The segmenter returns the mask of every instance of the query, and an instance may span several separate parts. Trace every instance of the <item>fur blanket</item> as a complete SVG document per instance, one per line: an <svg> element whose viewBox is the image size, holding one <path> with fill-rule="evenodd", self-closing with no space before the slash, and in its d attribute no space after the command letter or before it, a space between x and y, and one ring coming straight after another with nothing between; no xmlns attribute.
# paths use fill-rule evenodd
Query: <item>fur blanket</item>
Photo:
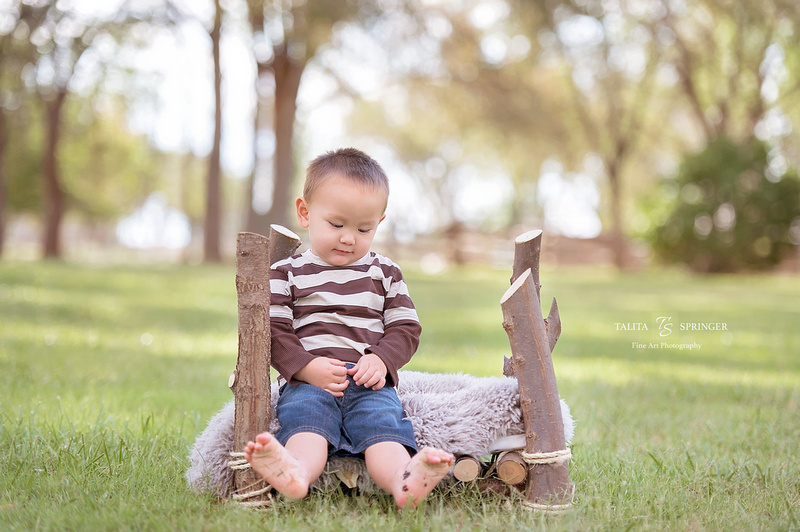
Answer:
<svg viewBox="0 0 800 532"><path fill-rule="evenodd" d="M498 438L524 433L519 404L517 379L504 377L477 377L461 374L431 374L401 370L397 392L406 415L412 423L419 448L430 446L445 450L457 456L467 455L484 458L490 454L490 447ZM186 473L187 482L197 491L213 493L223 497L230 496L233 474L228 465L233 444L234 401L230 400L210 421L206 429L199 435L191 452L189 468ZM379 491L367 474L363 461L356 459L332 457L324 473L311 488L334 486L340 479L351 487L357 487L363 492ZM574 423L567 405L562 399L561 406L567 443L571 442L574 432ZM273 434L280 428L275 411L278 396L277 385L272 385L272 421L269 429Z"/></svg>

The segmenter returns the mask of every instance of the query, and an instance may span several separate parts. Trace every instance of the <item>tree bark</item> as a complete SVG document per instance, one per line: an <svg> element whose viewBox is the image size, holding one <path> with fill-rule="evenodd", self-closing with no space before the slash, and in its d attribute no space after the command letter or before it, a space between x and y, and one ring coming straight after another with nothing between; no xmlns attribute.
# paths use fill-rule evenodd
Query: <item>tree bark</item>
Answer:
<svg viewBox="0 0 800 532"><path fill-rule="evenodd" d="M283 226L276 224L270 225L269 250L269 257L273 264L279 261L292 256L301 244L302 242L296 234Z"/></svg>
<svg viewBox="0 0 800 532"><path fill-rule="evenodd" d="M623 229L623 212L621 182L619 167L622 158L622 154L611 161L606 161L607 171L611 193L611 215L612 219L611 236L611 243L615 266L620 270L626 269L628 264L627 255L627 245L625 235Z"/></svg>
<svg viewBox="0 0 800 532"><path fill-rule="evenodd" d="M269 224L269 218L267 213L258 213L254 207L255 189L260 170L266 161L262 160L260 144L262 124L272 113L265 117L266 105L261 94L262 77L271 70L269 64L265 62L259 62L256 58L255 62L256 70L256 79L254 84L255 108L253 123L253 168L248 178L246 216L246 231L260 233L264 232ZM251 14L252 33L256 34L263 25L263 12L260 18L254 21Z"/></svg>
<svg viewBox="0 0 800 532"><path fill-rule="evenodd" d="M541 290L540 277L540 262L542 235L542 230L533 230L518 236L515 240L515 250L511 281L512 285L526 270L530 269L532 274L537 293ZM545 322L548 333L551 354L561 333L561 322L556 299L553 298L549 314Z"/></svg>
<svg viewBox="0 0 800 532"><path fill-rule="evenodd" d="M269 430L271 418L271 392L270 375L271 353L271 335L269 318L270 296L269 273L272 257L277 261L292 255L301 242L297 235L282 226L272 225L269 239L254 233L239 233L237 240L237 263L236 284L238 300L239 330L239 349L236 369L229 383L235 397L234 430L234 450L240 451L258 434ZM234 472L234 485L237 492L251 492L266 486L259 475L250 469L242 469ZM267 495L261 495L262 501Z"/></svg>
<svg viewBox="0 0 800 532"><path fill-rule="evenodd" d="M270 261L269 252L269 241L266 237L252 233L239 233L237 240L237 266L236 281L239 320L238 329L239 346L236 369L229 383L235 397L234 432L234 450L242 451L248 442L254 440L257 434L268 431L271 418L271 389L270 385L271 335L269 320L270 295L269 276ZM234 483L236 491L252 491L265 485L259 475L251 469L235 470Z"/></svg>
<svg viewBox="0 0 800 532"><path fill-rule="evenodd" d="M6 148L8 144L7 125L5 110L0 105L0 257L2 257L5 245L5 209L7 198L5 163L6 157Z"/></svg>
<svg viewBox="0 0 800 532"><path fill-rule="evenodd" d="M293 134L297 104L297 96L301 79L305 66L305 60L295 60L290 55L286 46L277 51L273 63L273 71L275 79L275 121L274 126L276 143L274 156L273 201L269 213L269 219L281 225L289 225L289 209L294 172Z"/></svg>
<svg viewBox="0 0 800 532"><path fill-rule="evenodd" d="M206 213L204 227L204 261L209 262L221 262L220 244L222 213L221 160L222 113L221 86L220 44L222 17L222 10L219 0L215 0L215 14L214 25L210 33L214 68L215 116L215 124L213 144L209 159L206 196Z"/></svg>
<svg viewBox="0 0 800 532"><path fill-rule="evenodd" d="M43 165L45 189L45 222L43 248L43 254L45 258L54 259L60 259L62 254L60 229L65 212L65 195L61 186L58 163L58 148L60 137L61 113L67 94L66 88L58 88L55 93L54 99L46 102L47 126L47 137Z"/></svg>
<svg viewBox="0 0 800 532"><path fill-rule="evenodd" d="M515 249L514 260L510 282L513 284L519 276L529 269L531 270L537 291L540 289L539 274L542 234L542 230L534 230L521 234L515 240Z"/></svg>
<svg viewBox="0 0 800 532"><path fill-rule="evenodd" d="M560 402L550 350L550 340L541 311L540 300L532 270L528 269L519 276L500 300L504 319L503 325L510 340L514 373L519 383L520 404L526 433L525 453L547 453L564 450L566 446ZM531 503L547 505L568 504L571 498L571 490L567 460L557 462L533 465L529 468L525 496Z"/></svg>

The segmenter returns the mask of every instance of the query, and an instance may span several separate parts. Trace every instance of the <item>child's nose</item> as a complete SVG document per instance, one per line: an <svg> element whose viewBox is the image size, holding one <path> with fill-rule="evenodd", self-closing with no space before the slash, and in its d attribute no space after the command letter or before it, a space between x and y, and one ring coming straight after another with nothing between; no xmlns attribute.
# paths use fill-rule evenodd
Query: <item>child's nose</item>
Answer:
<svg viewBox="0 0 800 532"><path fill-rule="evenodd" d="M341 243L347 245L353 245L355 241L355 239L352 233L348 231L346 231L342 233L340 240Z"/></svg>

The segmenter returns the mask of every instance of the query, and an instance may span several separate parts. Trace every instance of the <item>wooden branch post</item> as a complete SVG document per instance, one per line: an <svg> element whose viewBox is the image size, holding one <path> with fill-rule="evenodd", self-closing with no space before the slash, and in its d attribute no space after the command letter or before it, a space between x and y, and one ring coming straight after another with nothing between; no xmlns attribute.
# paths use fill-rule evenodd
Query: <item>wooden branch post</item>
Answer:
<svg viewBox="0 0 800 532"><path fill-rule="evenodd" d="M524 454L546 463L534 463L528 467L525 497L534 508L563 507L571 502L572 487L569 481L568 455L555 456L548 454L566 452L566 446L560 402L551 354L561 329L557 306L554 299L547 325L542 314L538 279L541 231L534 231L517 238L512 284L501 300L505 328L510 341L512 356L510 363L511 372L518 378L521 410L526 433L526 445Z"/></svg>
<svg viewBox="0 0 800 532"><path fill-rule="evenodd" d="M534 230L523 234L515 239L515 255L511 281L512 285L521 274L530 269L532 274L537 293L540 293L541 285L539 276L542 234L542 230ZM561 333L561 322L556 299L552 301L548 318L544 320L547 328L551 352L552 352Z"/></svg>
<svg viewBox="0 0 800 532"><path fill-rule="evenodd" d="M271 340L269 317L270 297L269 274L271 258L277 261L291 255L300 244L299 238L289 230L278 226L272 226L270 238L253 233L239 233L237 239L236 283L238 303L238 355L236 369L230 378L229 385L235 396L234 433L234 450L240 451L258 434L269 430L271 418L271 388L270 384ZM248 468L234 470L234 487L237 494L255 492L267 486L258 474ZM267 499L267 493L250 498L248 502Z"/></svg>
<svg viewBox="0 0 800 532"><path fill-rule="evenodd" d="M279 261L292 256L301 244L300 238L292 231L280 225L274 224L270 225L269 248L269 254L272 264Z"/></svg>

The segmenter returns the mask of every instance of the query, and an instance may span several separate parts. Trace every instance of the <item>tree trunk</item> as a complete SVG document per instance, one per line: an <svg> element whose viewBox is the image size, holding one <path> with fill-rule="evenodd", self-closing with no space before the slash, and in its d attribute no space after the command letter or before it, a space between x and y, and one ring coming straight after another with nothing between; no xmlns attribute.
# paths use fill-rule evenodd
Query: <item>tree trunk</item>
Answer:
<svg viewBox="0 0 800 532"><path fill-rule="evenodd" d="M262 77L270 69L268 64L256 61L256 78L254 86L256 105L253 122L253 168L248 178L246 216L246 230L251 232L264 233L269 225L269 219L267 214L257 212L254 207L255 189L259 170L265 162L261 159L260 148L260 137L262 121L266 106L262 101L260 86ZM258 30L254 25L253 32Z"/></svg>
<svg viewBox="0 0 800 532"><path fill-rule="evenodd" d="M612 249L615 265L618 269L623 270L627 267L627 245L623 229L622 195L618 165L616 162L608 163L608 174L611 198L611 210L612 222L611 233Z"/></svg>
<svg viewBox="0 0 800 532"><path fill-rule="evenodd" d="M273 61L273 71L275 79L275 142L273 189L273 200L268 217L272 222L283 225L290 225L289 211L294 173L293 133L297 106L296 101L301 78L305 65L305 61L297 61L291 58L285 45L282 49L276 50L276 55Z"/></svg>
<svg viewBox="0 0 800 532"><path fill-rule="evenodd" d="M543 456L543 453L566 452L566 446L560 402L551 355L550 339L541 310L540 301L532 269L528 269L518 276L501 300L505 328L511 344L513 372L519 383L520 404L526 432L525 454L533 456ZM529 467L525 497L536 508L546 509L555 505L565 505L571 503L571 485L569 481L568 458L560 456L546 463L534 463Z"/></svg>
<svg viewBox="0 0 800 532"><path fill-rule="evenodd" d="M239 332L239 346L236 370L228 383L235 396L234 431L234 450L240 451L260 433L268 431L271 419L271 387L270 383L271 337L269 316L270 298L269 273L272 256L277 261L292 255L300 244L299 237L281 226L273 226L269 238L253 233L239 233L237 239L237 263L236 284L238 300ZM234 484L237 495L249 494L266 488L266 484L256 472L248 468L234 470ZM267 499L264 492L247 498L248 502Z"/></svg>
<svg viewBox="0 0 800 532"><path fill-rule="evenodd" d="M66 88L58 88L55 94L54 99L46 102L47 125L48 125L43 165L44 178L45 222L43 248L43 254L45 258L60 259L62 254L60 229L65 212L65 196L61 187L58 163L58 146L60 138L60 124L61 112L67 93Z"/></svg>
<svg viewBox="0 0 800 532"><path fill-rule="evenodd" d="M0 257L2 257L5 245L5 209L7 198L6 185L5 158L8 138L6 129L7 125L5 110L0 106Z"/></svg>
<svg viewBox="0 0 800 532"><path fill-rule="evenodd" d="M209 262L221 262L220 243L222 216L221 161L222 112L221 89L220 40L222 17L222 10L219 0L215 0L215 14L214 25L210 33L214 66L215 114L215 126L213 144L209 160L209 166L207 182L206 211L204 230L204 261Z"/></svg>
<svg viewBox="0 0 800 532"><path fill-rule="evenodd" d="M234 432L234 449L240 451L260 433L268 431L271 418L271 389L270 385L271 337L269 318L270 297L269 274L270 263L269 252L269 241L266 237L252 233L239 233L237 240L237 262L236 285L238 300L238 333L239 343L237 365L229 383L235 397ZM251 491L265 486L259 474L249 468L235 471L234 478L235 490L240 493Z"/></svg>

